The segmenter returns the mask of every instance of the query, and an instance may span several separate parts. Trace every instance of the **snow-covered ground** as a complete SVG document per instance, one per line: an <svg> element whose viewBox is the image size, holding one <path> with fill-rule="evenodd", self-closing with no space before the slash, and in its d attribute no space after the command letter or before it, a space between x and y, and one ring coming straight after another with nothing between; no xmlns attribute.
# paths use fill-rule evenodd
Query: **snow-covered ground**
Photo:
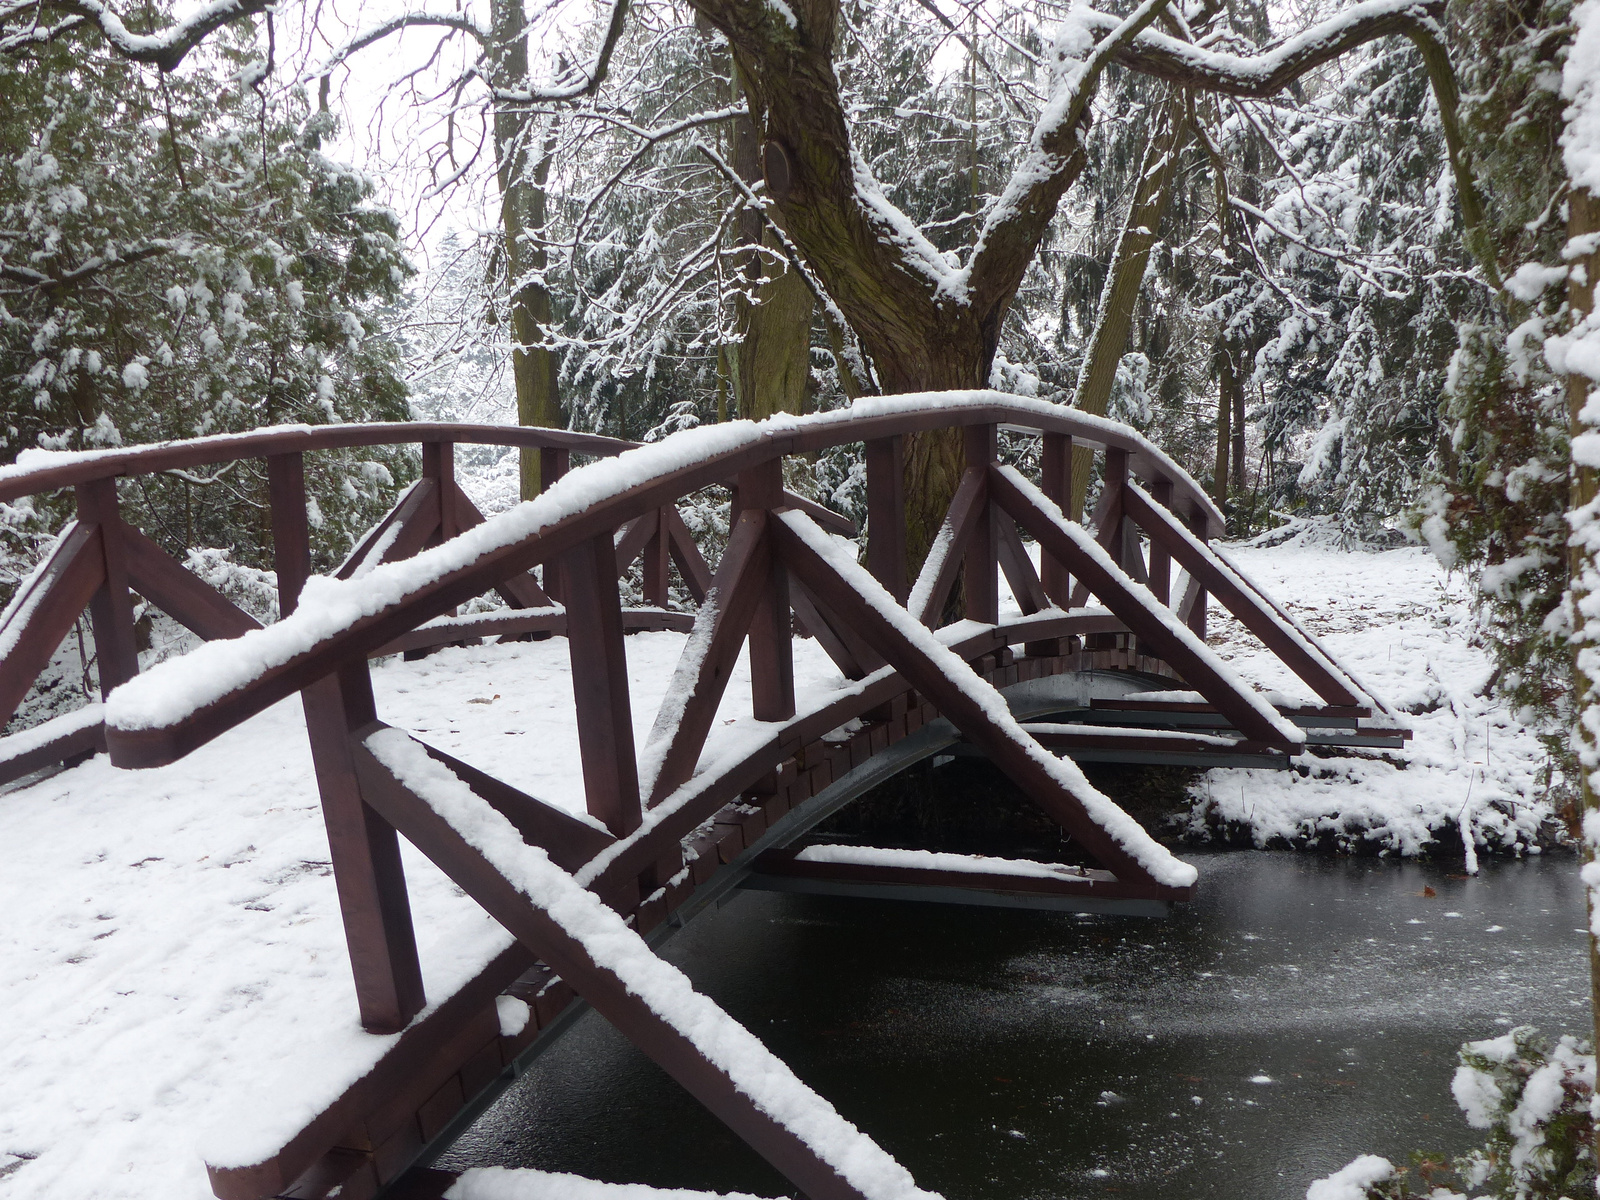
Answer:
<svg viewBox="0 0 1600 1200"><path fill-rule="evenodd" d="M1348 849L1363 843L1400 854L1418 854L1436 837L1452 838L1469 828L1476 846L1534 853L1557 828L1547 794L1562 779L1533 728L1485 689L1493 669L1490 654L1476 634L1468 586L1460 576L1448 577L1427 549L1347 550L1331 545L1327 533L1312 525L1281 545L1230 547L1227 553L1242 570L1275 597L1375 694L1409 716L1415 736L1404 752L1347 752L1328 758L1306 757L1311 772L1206 771L1190 792L1195 804L1188 827L1199 835L1224 825L1261 845L1333 841ZM1213 605L1209 641L1236 670L1256 684L1309 697L1308 690L1233 619Z"/></svg>
<svg viewBox="0 0 1600 1200"><path fill-rule="evenodd" d="M7 1200L95 1197L99 1200L200 1200L211 1195L201 1158L208 1145L233 1143L240 1121L295 1129L379 1057L392 1040L360 1031L299 700L283 702L174 765L150 771L116 771L103 756L0 798L0 1030L0 1194ZM549 802L581 811L583 803L565 638L446 651L412 663L390 658L373 675L383 718ZM443 1000L506 945L509 937L426 860L407 845L405 863L428 996ZM686 637L672 633L641 633L627 638L636 735L643 746ZM845 684L814 642L797 645L797 684L814 692ZM727 689L724 718L750 711L749 681L742 663Z"/></svg>
<svg viewBox="0 0 1600 1200"><path fill-rule="evenodd" d="M360 1032L298 702L286 701L167 769L114 771L103 757L0 797L0 1032L0 1197L10 1200L89 1196L111 1200L201 1200L209 1195L202 1155L246 1122L296 1127L381 1054L390 1041ZM1543 749L1503 707L1478 695L1490 670L1486 653L1473 645L1463 587L1448 582L1422 549L1350 553L1303 541L1270 549L1239 549L1236 560L1278 596L1378 693L1415 714L1416 739L1407 754L1313 760L1314 775L1212 771L1199 783L1196 810L1251 824L1262 841L1314 825L1369 829L1404 853L1464 812L1480 836L1531 839L1542 816ZM384 718L554 804L582 807L565 639L548 641L445 651L413 664L391 659L374 672ZM424 859L408 849L405 858L429 996L443 998L505 944L507 936ZM646 632L627 639L636 735L644 745L685 636ZM1215 619L1216 646L1249 678L1301 692L1239 629ZM813 641L797 645L797 684L813 694L845 685ZM733 714L749 712L748 679L740 665L707 754L740 733Z"/></svg>

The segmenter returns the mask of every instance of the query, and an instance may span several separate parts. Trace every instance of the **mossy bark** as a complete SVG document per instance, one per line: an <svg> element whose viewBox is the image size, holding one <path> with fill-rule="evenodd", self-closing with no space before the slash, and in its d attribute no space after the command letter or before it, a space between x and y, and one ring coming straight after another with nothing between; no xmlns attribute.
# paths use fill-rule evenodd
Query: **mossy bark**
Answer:
<svg viewBox="0 0 1600 1200"><path fill-rule="evenodd" d="M1155 132L1148 144L1133 198L1113 254L1099 302L1089 344L1072 403L1074 408L1099 416L1106 416L1120 361L1126 349L1140 289L1171 195L1171 184L1181 152L1192 130L1186 97L1175 90L1162 109ZM1088 447L1074 448L1069 515L1081 520L1094 455Z"/></svg>
<svg viewBox="0 0 1600 1200"><path fill-rule="evenodd" d="M527 109L501 104L495 109L493 126L509 299L510 321L513 339L512 364L519 425L560 428L566 423L559 400L557 355L545 345L543 328L552 318L552 298L542 279L548 256L542 240L546 221L546 187L554 145L552 125ZM522 6L509 0L494 0L491 11L493 39L490 59L496 86L511 88L525 86L528 74L528 50ZM524 448L520 457L520 489L523 500L536 496L542 488L539 451Z"/></svg>

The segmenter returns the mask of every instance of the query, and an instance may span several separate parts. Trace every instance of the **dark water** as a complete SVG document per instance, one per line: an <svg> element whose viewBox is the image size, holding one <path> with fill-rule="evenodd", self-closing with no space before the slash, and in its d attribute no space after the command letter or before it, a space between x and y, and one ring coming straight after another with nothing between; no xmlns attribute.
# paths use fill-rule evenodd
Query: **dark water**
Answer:
<svg viewBox="0 0 1600 1200"><path fill-rule="evenodd" d="M1587 1032L1589 1018L1576 863L1568 856L1488 864L1477 880L1451 877L1452 867L1252 852L1187 853L1201 869L1199 899L1164 922L748 893L681 932L663 952L839 1108L947 1200L1022 1200L1095 1196L1299 1200L1310 1181L1369 1151L1403 1162L1412 1149L1458 1154L1475 1143L1448 1093L1458 1043L1529 1022L1551 1032ZM614 1181L787 1195L793 1190L600 1019L590 1013L480 1120L440 1165L526 1165Z"/></svg>

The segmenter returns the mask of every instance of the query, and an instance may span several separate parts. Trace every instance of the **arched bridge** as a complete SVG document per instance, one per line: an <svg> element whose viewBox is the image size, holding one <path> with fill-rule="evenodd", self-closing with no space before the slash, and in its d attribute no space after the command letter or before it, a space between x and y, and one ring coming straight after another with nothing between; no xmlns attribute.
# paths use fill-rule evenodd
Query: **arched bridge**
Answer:
<svg viewBox="0 0 1600 1200"><path fill-rule="evenodd" d="M118 767L170 764L285 698L301 694L363 1027L395 1038L373 1068L271 1151L208 1163L218 1197L369 1195L389 1182L535 1038L554 1036L582 1001L598 1010L814 1200L925 1196L905 1171L649 949L671 927L735 885L1140 913L1188 898L1196 874L1087 781L1076 760L1287 766L1313 742L1399 746L1405 726L1214 545L1222 517L1183 469L1130 428L1033 400L980 391L869 399L837 412L700 428L645 447L561 431L436 424L294 428L36 460L0 472L0 500L73 487L79 515L0 619L0 702L13 713L69 629L89 610L105 701L0 742L0 779L104 749ZM536 798L381 720L368 661L475 639L566 638L581 771L570 797ZM804 843L821 820L903 766L959 743L989 759L1058 824L1090 866ZM247 459L266 460L281 618L264 628L121 517L116 479ZM311 578L303 455L332 449L411 442L422 446L423 475L330 578ZM451 997L425 997L399 847L403 835L517 938ZM918 579L906 578L902 448L908 433L959 427L966 470ZM485 520L454 480L453 447L468 442L538 448L549 487L537 499ZM865 442L868 510L864 563L850 521L784 488L784 459ZM1241 681L1204 643L1213 600L1259 638L1309 689L1311 701L1262 694ZM637 741L625 635L646 628L687 634L649 735ZM133 619L135 593L210 641L139 674ZM732 487L730 536L714 568L703 560L677 505L716 485ZM1103 454L1099 503L1089 526L1064 516L1078 447ZM1001 429L1041 439L1037 481L999 460ZM521 1033L502 1033L492 1017L501 994L527 1000L533 1018ZM834 666L796 684L796 632ZM618 577L641 557L644 606L624 606ZM674 567L696 611L666 608ZM493 591L506 607L462 617L459 606ZM941 626L959 580L963 618ZM1018 610L1001 612L1003 575ZM572 454L597 460L569 472Z"/></svg>

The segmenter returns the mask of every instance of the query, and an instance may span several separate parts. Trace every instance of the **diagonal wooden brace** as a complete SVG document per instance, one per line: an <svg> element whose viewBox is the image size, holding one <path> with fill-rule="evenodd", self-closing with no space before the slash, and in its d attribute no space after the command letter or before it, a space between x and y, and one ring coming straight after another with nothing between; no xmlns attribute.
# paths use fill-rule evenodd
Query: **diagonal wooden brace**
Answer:
<svg viewBox="0 0 1600 1200"><path fill-rule="evenodd" d="M936 627L961 568L968 547L988 513L985 469L970 469L965 472L912 592L914 616L925 625Z"/></svg>
<svg viewBox="0 0 1600 1200"><path fill-rule="evenodd" d="M705 603L697 614L695 627L683 652L650 738L652 750L666 742L651 791L650 805L658 803L692 776L718 707L749 630L771 570L772 558L766 511L757 509L740 512Z"/></svg>
<svg viewBox="0 0 1600 1200"><path fill-rule="evenodd" d="M866 1194L845 1179L810 1145L738 1087L730 1072L708 1058L689 1036L632 990L615 970L597 961L587 944L508 879L422 796L397 777L361 742L354 749L364 797L459 886L583 997L586 1001L812 1200L868 1200ZM637 951L650 953L640 939ZM384 728L374 722L371 733Z"/></svg>
<svg viewBox="0 0 1600 1200"><path fill-rule="evenodd" d="M1169 612L1149 591L1111 563L1089 552L1091 544L1081 529L1037 506L1012 478L1006 468L993 469L989 487L998 504L1069 569L1118 618L1156 654L1163 658L1248 738L1290 751L1299 751L1304 740L1291 740L1292 733L1271 717L1242 683L1224 674L1206 656L1198 639L1182 630L1174 616L1170 621L1161 615Z"/></svg>
<svg viewBox="0 0 1600 1200"><path fill-rule="evenodd" d="M943 664L935 660L875 608L834 567L788 526L787 519L806 519L795 514L773 524L781 558L809 589L856 629L879 653L1038 805L1062 825L1081 846L1121 880L1146 882L1153 890L1159 887L1143 866L1090 817L1082 801L1045 768L1041 758L1048 753L1017 727L996 722L989 707L1005 700L966 663Z"/></svg>
<svg viewBox="0 0 1600 1200"><path fill-rule="evenodd" d="M209 640L232 638L261 627L260 622L236 606L219 591L189 571L140 531L123 523L119 531L126 559L130 584L136 591L200 637Z"/></svg>
<svg viewBox="0 0 1600 1200"><path fill-rule="evenodd" d="M1335 666L1331 657L1304 631L1288 625L1237 572L1135 483L1129 483L1124 503L1129 516L1166 549L1177 562L1272 652L1328 704L1339 706L1358 706L1372 703Z"/></svg>
<svg viewBox="0 0 1600 1200"><path fill-rule="evenodd" d="M0 709L9 720L55 652L106 578L99 525L74 521L65 528L49 558L24 583L8 607L0 627L0 646L6 647L0 659Z"/></svg>

